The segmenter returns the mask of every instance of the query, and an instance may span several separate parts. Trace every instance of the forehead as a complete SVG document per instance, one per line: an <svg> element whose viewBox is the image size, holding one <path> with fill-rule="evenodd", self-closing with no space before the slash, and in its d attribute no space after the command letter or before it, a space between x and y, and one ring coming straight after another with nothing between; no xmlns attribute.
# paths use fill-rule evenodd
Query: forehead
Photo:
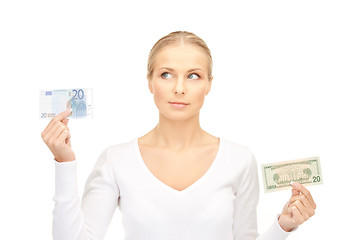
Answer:
<svg viewBox="0 0 362 240"><path fill-rule="evenodd" d="M208 62L207 56L203 50L199 47L190 45L184 45L182 46L170 46L166 47L160 51L157 55L155 63L155 68L158 69L162 67L168 67L176 69L179 68L201 68L206 71Z"/></svg>

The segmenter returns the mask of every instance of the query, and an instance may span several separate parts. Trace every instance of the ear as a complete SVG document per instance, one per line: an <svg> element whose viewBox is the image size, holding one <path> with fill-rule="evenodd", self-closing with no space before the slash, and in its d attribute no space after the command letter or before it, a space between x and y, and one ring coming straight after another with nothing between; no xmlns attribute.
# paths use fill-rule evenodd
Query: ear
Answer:
<svg viewBox="0 0 362 240"><path fill-rule="evenodd" d="M210 93L212 83L213 75L209 81L209 86L207 90L206 95L208 95L209 91Z"/></svg>

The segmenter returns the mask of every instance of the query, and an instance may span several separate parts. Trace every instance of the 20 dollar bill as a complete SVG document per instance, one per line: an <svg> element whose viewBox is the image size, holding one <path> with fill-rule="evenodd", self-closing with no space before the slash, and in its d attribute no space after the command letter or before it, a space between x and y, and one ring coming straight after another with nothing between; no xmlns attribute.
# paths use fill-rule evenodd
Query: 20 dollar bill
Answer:
<svg viewBox="0 0 362 240"><path fill-rule="evenodd" d="M312 157L294 160L272 163L266 164L262 164L261 167L265 193L270 192L292 188L290 184L291 181L295 182L299 182L305 186L311 185L322 184L323 180L321 171L320 160L318 156L314 156L316 157Z"/></svg>

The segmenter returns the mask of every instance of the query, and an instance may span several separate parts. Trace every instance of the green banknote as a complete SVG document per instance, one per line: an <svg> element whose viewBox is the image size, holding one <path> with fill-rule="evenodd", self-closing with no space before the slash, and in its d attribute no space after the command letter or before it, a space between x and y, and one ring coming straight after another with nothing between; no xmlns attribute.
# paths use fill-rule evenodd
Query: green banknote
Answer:
<svg viewBox="0 0 362 240"><path fill-rule="evenodd" d="M67 89L45 90L40 90L39 111L39 115L40 119L47 119L52 118L62 112L68 109L72 109L72 113L68 118L93 118L93 110L92 88L76 88L74 89Z"/></svg>
<svg viewBox="0 0 362 240"><path fill-rule="evenodd" d="M316 157L312 157L294 160L272 163L266 164L262 164L261 167L265 193L270 192L287 189L291 189L291 181L295 182L299 182L305 186L310 185L322 184L323 180L321 172L320 161L319 156L314 156Z"/></svg>

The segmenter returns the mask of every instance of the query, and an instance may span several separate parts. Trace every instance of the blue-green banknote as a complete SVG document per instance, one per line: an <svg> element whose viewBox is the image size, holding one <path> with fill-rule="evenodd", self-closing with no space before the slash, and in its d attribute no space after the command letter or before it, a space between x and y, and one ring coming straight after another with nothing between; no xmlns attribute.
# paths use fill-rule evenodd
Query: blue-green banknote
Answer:
<svg viewBox="0 0 362 240"><path fill-rule="evenodd" d="M316 157L312 157L294 160L264 164L261 165L261 168L263 179L265 193L270 192L287 189L291 189L291 181L300 183L305 186L312 185L321 184L323 183L323 179L321 171L320 160L318 156L314 156Z"/></svg>
<svg viewBox="0 0 362 240"><path fill-rule="evenodd" d="M49 119L68 109L72 108L72 113L68 118L78 119L89 118L93 118L93 103L92 88L76 88L74 89L67 89L45 90L40 90L39 111L39 115L40 119Z"/></svg>

